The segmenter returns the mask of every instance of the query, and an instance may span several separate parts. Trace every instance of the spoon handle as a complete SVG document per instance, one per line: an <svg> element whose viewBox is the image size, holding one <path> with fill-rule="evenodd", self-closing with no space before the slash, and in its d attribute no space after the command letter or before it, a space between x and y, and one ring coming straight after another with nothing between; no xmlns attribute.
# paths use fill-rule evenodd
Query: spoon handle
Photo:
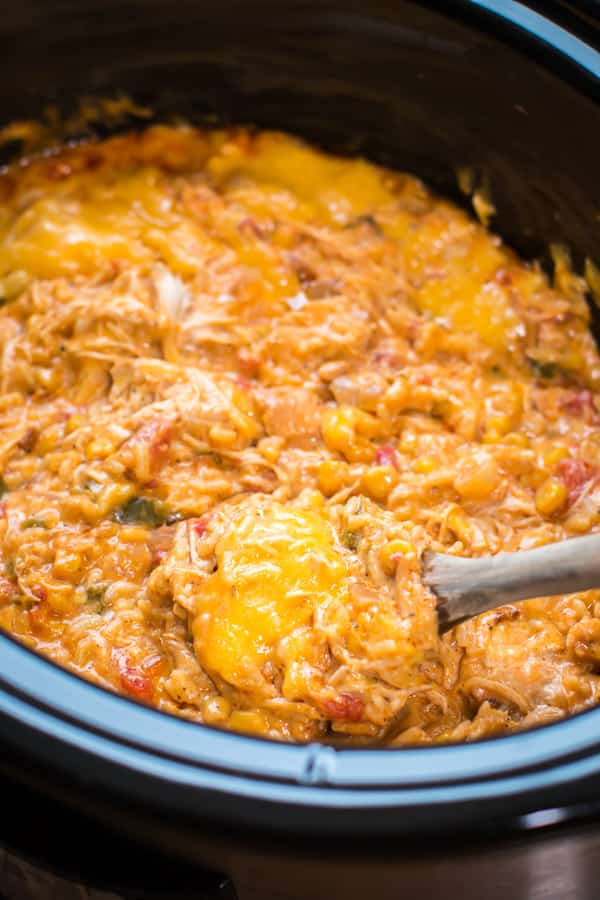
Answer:
<svg viewBox="0 0 600 900"><path fill-rule="evenodd" d="M572 593L600 587L600 533L558 542L531 550L498 554L492 557L464 558L426 551L423 558L423 574L425 583L439 598L438 610L440 629L444 630L465 619L504 604L530 598Z"/></svg>

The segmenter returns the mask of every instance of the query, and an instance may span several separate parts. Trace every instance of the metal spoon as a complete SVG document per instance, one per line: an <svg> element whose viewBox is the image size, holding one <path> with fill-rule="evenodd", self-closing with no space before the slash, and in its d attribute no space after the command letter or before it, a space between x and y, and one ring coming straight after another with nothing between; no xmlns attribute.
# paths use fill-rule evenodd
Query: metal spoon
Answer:
<svg viewBox="0 0 600 900"><path fill-rule="evenodd" d="M438 598L439 627L442 632L464 620L498 606L529 598L568 594L600 587L600 533L567 540L530 550L513 552L478 558L464 558L428 551L423 555L422 566L424 582Z"/></svg>

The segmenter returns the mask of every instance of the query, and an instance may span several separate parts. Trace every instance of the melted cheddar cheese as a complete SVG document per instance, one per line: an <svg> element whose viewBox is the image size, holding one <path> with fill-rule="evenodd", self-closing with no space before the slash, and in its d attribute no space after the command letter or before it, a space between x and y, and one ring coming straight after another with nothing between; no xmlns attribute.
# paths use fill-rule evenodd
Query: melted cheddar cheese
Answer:
<svg viewBox="0 0 600 900"><path fill-rule="evenodd" d="M294 510L279 504L272 504L233 519L215 545L216 569L202 584L195 599L192 631L198 657L207 671L232 685L243 689L254 672L260 685L262 668L268 663L279 662L280 645L297 631L311 625L320 608L330 602L342 602L348 591L348 573L334 541L332 528L312 511Z"/></svg>

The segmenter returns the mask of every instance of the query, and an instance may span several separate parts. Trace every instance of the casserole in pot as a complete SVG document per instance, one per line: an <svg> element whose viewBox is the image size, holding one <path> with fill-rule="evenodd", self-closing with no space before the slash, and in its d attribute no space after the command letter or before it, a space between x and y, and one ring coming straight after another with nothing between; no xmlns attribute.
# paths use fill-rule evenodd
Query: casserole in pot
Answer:
<svg viewBox="0 0 600 900"><path fill-rule="evenodd" d="M595 167L597 58L592 50L531 16L512 29L516 49L506 47L507 19L483 14L480 5L460 5L462 24L414 4L380 4L366 15L358 7L323 4L311 10L292 4L284 12L265 6L245 15L238 4L216 8L192 4L166 8L150 2L140 23L134 8L104 6L95 44L83 46L81 31L93 11L91 4L55 11L57 30L49 33L46 9L33 3L12 11L5 24L7 66L22 89L18 110L5 82L0 95L7 120L38 114L47 83L54 85L59 97L120 86L143 101L152 100L161 117L173 109L190 117L217 109L237 120L295 131L333 150L343 149L421 175L441 193L452 194L457 168L467 166L481 182L485 173L498 214L493 227L528 258L539 257L550 243L569 243L576 266L595 255ZM596 730L595 710L543 729L475 745L380 751L288 746L220 732L161 715L78 680L2 638L2 735L7 747L3 768L49 792L65 784L70 801L98 817L120 821L147 841L162 841L173 850L234 871L234 852L207 850L205 821L307 833L395 835L478 825L500 816L512 820L542 807L572 804L594 797ZM15 49L25 34L32 52L27 65ZM143 805L154 813L145 820L135 812ZM526 15L522 6L509 4L513 15ZM540 40L525 37L538 23ZM234 14L240 28L233 34L229 24ZM552 109L539 101L551 92ZM517 48L526 44L530 59Z"/></svg>
<svg viewBox="0 0 600 900"><path fill-rule="evenodd" d="M485 228L431 194L419 180L359 160L329 156L280 133L162 127L19 160L4 174L0 258L2 385L1 626L75 671L140 701L197 721L274 738L402 745L482 738L549 722L597 703L600 656L600 594L596 591L502 607L438 636L434 599L420 580L419 559L427 547L465 556L531 548L593 530L600 520L600 360L588 327L587 282L571 273L566 249L554 246L554 289L538 265L525 265ZM489 199L476 192L473 202L483 219L493 214ZM588 258L585 267L593 289L600 273Z"/></svg>

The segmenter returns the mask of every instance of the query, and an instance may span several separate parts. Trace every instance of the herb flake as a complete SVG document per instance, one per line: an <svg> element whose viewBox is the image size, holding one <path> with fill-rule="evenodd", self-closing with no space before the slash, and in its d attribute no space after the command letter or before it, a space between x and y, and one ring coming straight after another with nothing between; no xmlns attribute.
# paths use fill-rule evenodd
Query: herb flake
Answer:
<svg viewBox="0 0 600 900"><path fill-rule="evenodd" d="M357 531L345 530L342 535L342 541L345 547L354 553L357 550L360 539L360 535Z"/></svg>
<svg viewBox="0 0 600 900"><path fill-rule="evenodd" d="M96 606L99 613L101 613L105 611L107 604L105 599L105 595L108 585L103 583L100 583L88 586L86 589L86 601Z"/></svg>
<svg viewBox="0 0 600 900"><path fill-rule="evenodd" d="M531 357L527 357L528 363L534 375L543 379L552 379L562 372L557 363L552 361L546 361Z"/></svg>
<svg viewBox="0 0 600 900"><path fill-rule="evenodd" d="M47 525L45 521L39 518L35 517L29 517L24 519L21 525L21 529L24 530L35 528L47 529Z"/></svg>
<svg viewBox="0 0 600 900"><path fill-rule="evenodd" d="M169 514L162 503L153 500L149 498L139 497L135 497L113 510L113 519L120 524L138 524L147 525L150 527L157 527L165 523L169 517Z"/></svg>

